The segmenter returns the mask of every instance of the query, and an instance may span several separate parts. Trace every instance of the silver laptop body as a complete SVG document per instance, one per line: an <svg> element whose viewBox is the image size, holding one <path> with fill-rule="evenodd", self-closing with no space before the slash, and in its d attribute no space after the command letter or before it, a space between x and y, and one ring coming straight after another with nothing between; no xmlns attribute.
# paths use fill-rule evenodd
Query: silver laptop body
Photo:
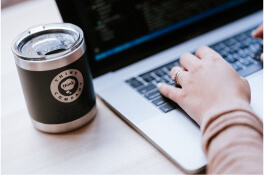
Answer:
<svg viewBox="0 0 264 176"><path fill-rule="evenodd" d="M231 23L178 45L161 52L114 72L110 72L94 79L94 84L96 93L115 111L119 114L121 118L134 128L173 162L182 168L186 173L196 173L202 170L206 166L207 161L202 149L201 142L201 133L198 125L188 117L185 113L178 109L173 110L167 113L162 112L136 91L124 82L128 79L136 76L170 62L181 56L184 52L192 52L203 45L211 45L222 40L250 29L262 23L262 11L260 11L237 21ZM262 99L263 95L263 69L245 78L249 81L251 89L251 107L262 120L263 116L263 103Z"/></svg>
<svg viewBox="0 0 264 176"><path fill-rule="evenodd" d="M251 31L263 22L263 2L256 0L215 0L199 1L191 0L187 1L181 0L116 0L112 1L100 0L55 0L64 22L69 22L80 26L84 32L90 69L94 78L95 91L103 101L117 113L120 117L137 131L174 163L187 173L196 173L205 168L207 161L201 146L201 133L198 125L184 112L172 102L165 104L156 87L156 83L161 80L170 83L171 80L168 75L171 68L171 63L178 63L177 59L185 52L195 52L201 45L208 45L217 51L237 70L238 74L248 79L251 89L251 106L259 117L263 119L263 63L257 59L263 49L263 44L261 40L253 40L250 35ZM223 40L230 50L232 55L241 55L234 60L222 51L226 51L219 45ZM154 69L160 71L160 67L163 72L148 72ZM165 77L157 77L159 73L165 73ZM239 42L232 45L232 38ZM152 77L145 77L146 73ZM248 54L244 55L247 49Z"/></svg>

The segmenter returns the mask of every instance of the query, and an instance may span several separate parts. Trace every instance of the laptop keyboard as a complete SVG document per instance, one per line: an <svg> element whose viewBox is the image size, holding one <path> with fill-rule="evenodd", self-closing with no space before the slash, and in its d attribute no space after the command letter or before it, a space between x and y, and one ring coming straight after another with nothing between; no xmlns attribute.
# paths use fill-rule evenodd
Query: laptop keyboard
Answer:
<svg viewBox="0 0 264 176"><path fill-rule="evenodd" d="M216 51L237 71L240 76L244 77L249 75L263 68L262 62L260 60L260 56L263 51L263 44L262 40L251 38L251 31L256 28L252 29L247 31L229 38L210 46L210 47ZM155 106L165 113L180 107L176 103L166 98L160 94L158 90L156 85L161 82L164 82L175 86L174 82L169 76L170 70L175 66L180 66L178 58L174 61L157 68L124 81L129 85L136 91L143 96L150 102Z"/></svg>

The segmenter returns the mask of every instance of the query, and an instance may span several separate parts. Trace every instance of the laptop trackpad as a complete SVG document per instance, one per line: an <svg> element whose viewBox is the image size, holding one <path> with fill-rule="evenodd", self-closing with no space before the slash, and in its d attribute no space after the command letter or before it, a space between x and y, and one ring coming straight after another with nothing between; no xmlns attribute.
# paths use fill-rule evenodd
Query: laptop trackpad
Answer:
<svg viewBox="0 0 264 176"><path fill-rule="evenodd" d="M153 144L157 146L158 149L162 148L164 153L165 153L173 160L186 170L188 172L196 170L206 165L206 159L203 152L201 144L201 133L198 125L189 118L183 112L175 110L165 115L157 116L151 119L147 120L137 126L151 139Z"/></svg>

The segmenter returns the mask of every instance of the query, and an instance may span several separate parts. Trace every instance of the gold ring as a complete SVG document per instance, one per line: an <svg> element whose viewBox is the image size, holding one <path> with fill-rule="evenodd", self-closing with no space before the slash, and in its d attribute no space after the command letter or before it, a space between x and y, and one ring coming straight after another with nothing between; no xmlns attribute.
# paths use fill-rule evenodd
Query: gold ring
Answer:
<svg viewBox="0 0 264 176"><path fill-rule="evenodd" d="M177 86L178 84L178 78L180 74L182 71L183 70L179 70L175 73L174 78L174 82Z"/></svg>

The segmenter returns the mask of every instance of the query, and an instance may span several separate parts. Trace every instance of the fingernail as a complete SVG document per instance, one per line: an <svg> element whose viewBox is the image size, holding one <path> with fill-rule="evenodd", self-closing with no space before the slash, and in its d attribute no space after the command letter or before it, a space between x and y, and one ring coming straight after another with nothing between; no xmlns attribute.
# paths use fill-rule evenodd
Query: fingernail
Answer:
<svg viewBox="0 0 264 176"><path fill-rule="evenodd" d="M159 89L161 87L162 83L158 83L157 86Z"/></svg>
<svg viewBox="0 0 264 176"><path fill-rule="evenodd" d="M254 35L255 35L256 31L257 30L253 30L251 33L252 38Z"/></svg>

